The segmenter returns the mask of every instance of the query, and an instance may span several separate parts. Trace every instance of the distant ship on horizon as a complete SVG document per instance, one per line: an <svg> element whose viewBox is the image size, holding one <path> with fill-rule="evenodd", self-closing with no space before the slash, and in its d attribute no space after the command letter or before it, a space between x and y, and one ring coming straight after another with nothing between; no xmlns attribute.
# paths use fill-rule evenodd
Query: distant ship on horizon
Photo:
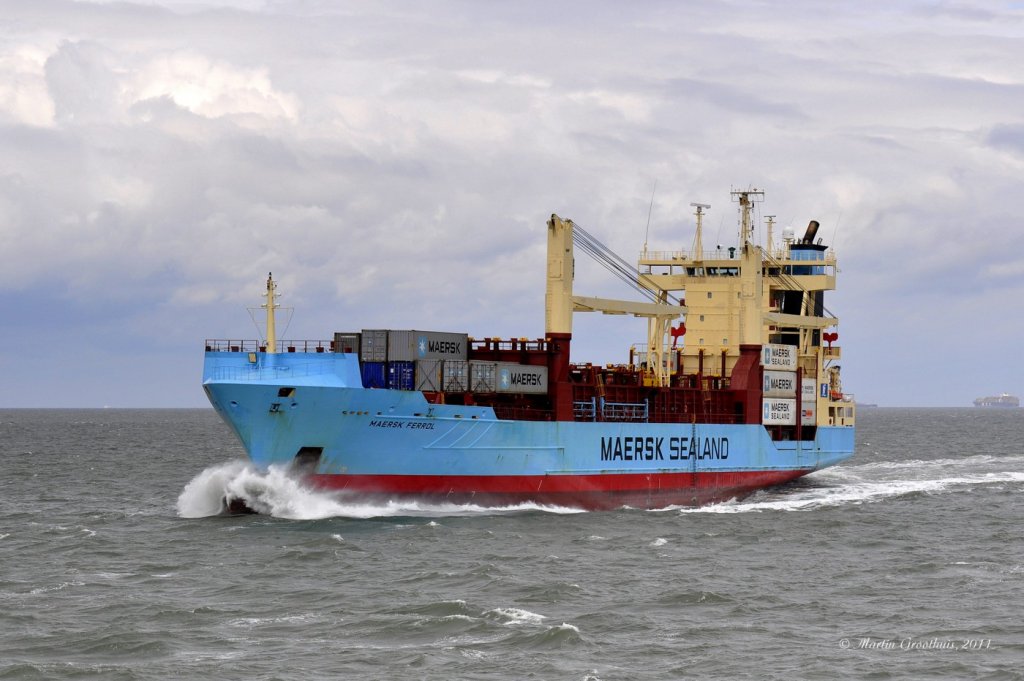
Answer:
<svg viewBox="0 0 1024 681"><path fill-rule="evenodd" d="M973 401L976 407L1004 408L1020 408L1020 401L1019 397L1011 395L1007 393L1003 393L998 396L991 396L978 398Z"/></svg>

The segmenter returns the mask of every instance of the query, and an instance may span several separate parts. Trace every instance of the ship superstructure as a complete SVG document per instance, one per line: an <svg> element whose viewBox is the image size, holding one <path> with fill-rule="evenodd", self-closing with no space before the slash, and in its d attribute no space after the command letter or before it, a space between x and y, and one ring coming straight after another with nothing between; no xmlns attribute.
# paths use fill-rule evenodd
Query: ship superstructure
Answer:
<svg viewBox="0 0 1024 681"><path fill-rule="evenodd" d="M743 495L841 461L853 454L854 399L841 390L837 320L825 307L824 294L836 287L836 256L815 237L819 223L812 221L799 241L787 230L781 246L773 244L771 217L765 247L753 243L752 205L764 196L759 190L734 191L740 214L737 246L704 250L701 224L708 205L696 204L697 230L691 251L641 252L637 267L627 266L586 230L553 214L549 219L545 335L535 339L473 338L464 333L385 329L337 332L330 341L278 342L273 337L274 283L267 279L267 342L207 341L204 386L213 405L238 435L256 466L287 464L299 468L314 484L363 496L406 496L499 504L530 501L594 508L705 503ZM594 311L645 318L647 335L620 364L579 363L570 358L573 313ZM646 297L643 302L576 295L573 285L576 248L606 259Z"/></svg>

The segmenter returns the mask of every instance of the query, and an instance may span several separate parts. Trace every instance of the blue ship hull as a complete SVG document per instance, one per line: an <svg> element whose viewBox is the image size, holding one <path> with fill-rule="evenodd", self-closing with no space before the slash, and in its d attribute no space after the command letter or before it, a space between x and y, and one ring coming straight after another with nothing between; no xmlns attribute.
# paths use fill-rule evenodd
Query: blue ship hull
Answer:
<svg viewBox="0 0 1024 681"><path fill-rule="evenodd" d="M358 355L337 353L274 353L206 352L203 386L213 406L238 436L256 467L296 465L318 486L376 498L408 497L501 505L528 501L596 509L625 505L652 508L675 504L696 505L740 497L762 487L785 482L850 458L854 448L854 428L818 426L811 441L773 441L765 427L755 424L703 424L573 421L515 421L498 419L491 407L432 404L418 391L363 388Z"/></svg>

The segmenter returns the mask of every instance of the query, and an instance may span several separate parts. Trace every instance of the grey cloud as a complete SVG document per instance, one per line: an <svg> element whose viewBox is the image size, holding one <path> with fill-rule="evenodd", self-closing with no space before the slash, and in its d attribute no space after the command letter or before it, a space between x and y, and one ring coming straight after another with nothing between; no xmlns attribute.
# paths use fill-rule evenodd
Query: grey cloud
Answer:
<svg viewBox="0 0 1024 681"><path fill-rule="evenodd" d="M1009 124L997 126L988 132L986 142L990 145L998 149L1005 150L1018 155L1024 155L1024 124Z"/></svg>
<svg viewBox="0 0 1024 681"><path fill-rule="evenodd" d="M705 238L729 242L736 229L729 188L753 183L768 190L765 210L800 228L816 217L843 257L843 296L852 311L885 297L897 316L905 307L938 317L934 294L953 305L1020 279L1014 257L992 260L992 246L974 237L975 225L1007 223L1002 206L1023 178L1009 155L1024 151L1019 112L1021 47L995 23L943 24L944 36L930 34L930 20L903 3L823 8L819 4L705 3L696 8L672 3L493 4L449 1L426 9L399 3L372 6L305 3L90 4L49 1L17 4L1 31L0 68L17 68L19 90L0 88L0 237L0 282L23 300L64 315L96 345L114 333L164 348L179 343L175 361L191 362L194 338L249 330L244 306L257 303L263 276L272 269L297 312L292 332L316 335L344 328L432 324L482 334L531 335L542 331L544 221L552 211L577 220L629 260L642 244L652 187L658 182L650 234L651 248L688 248L692 235L691 200L713 203ZM603 331L580 342L581 359L616 359L639 333L585 322ZM590 294L624 295L581 259L578 282ZM28 112L40 94L52 102L52 117L28 120ZM1005 229L999 247L1008 253L1024 246ZM27 313L17 332L32 336L38 319Z"/></svg>
<svg viewBox="0 0 1024 681"><path fill-rule="evenodd" d="M117 104L118 82L109 64L113 56L100 46L87 42L66 42L46 61L46 80L59 122L71 124L108 122L120 112Z"/></svg>

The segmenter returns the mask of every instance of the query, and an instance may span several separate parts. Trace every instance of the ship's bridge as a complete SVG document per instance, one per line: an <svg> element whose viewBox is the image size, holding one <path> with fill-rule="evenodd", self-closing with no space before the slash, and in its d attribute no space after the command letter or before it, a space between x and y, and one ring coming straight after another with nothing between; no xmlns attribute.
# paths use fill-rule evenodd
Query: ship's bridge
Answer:
<svg viewBox="0 0 1024 681"><path fill-rule="evenodd" d="M658 290L681 291L705 278L735 277L740 275L740 263L736 255L738 249L731 247L696 253L692 251L642 251L638 260L641 275ZM797 277L802 291L835 290L837 262L834 250L812 251L784 248L763 249L763 276L770 287L782 290L792 288L787 279ZM810 254L821 257L811 259Z"/></svg>

